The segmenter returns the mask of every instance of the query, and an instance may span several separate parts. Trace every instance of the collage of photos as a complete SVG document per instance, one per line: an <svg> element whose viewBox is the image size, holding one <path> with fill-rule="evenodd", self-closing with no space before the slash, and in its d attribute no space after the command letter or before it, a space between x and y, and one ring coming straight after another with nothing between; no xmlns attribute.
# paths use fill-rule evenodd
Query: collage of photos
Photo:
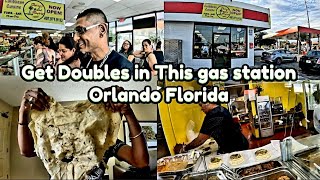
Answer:
<svg viewBox="0 0 320 180"><path fill-rule="evenodd" d="M320 29L319 0L277 0L88 0L0 0L0 179L49 179L106 180L110 179L235 180L267 179L274 180L320 179ZM245 67L258 69L266 66L271 69L293 69L298 78L294 81L266 79L259 81L246 79L234 80L231 71ZM169 70L163 81L158 67L168 68L170 64L178 72L171 74L182 78L182 64L191 69L194 76L190 81L169 78ZM201 83L196 75L202 69L229 71L230 75L226 80L216 79L215 70L208 74L208 83ZM198 102L181 102L181 98L190 99L191 92L202 92ZM221 100L219 94L213 94L217 89L228 93L227 102ZM176 88L177 92L168 103L167 98L168 88ZM150 75L150 79L138 73L137 69Z"/></svg>

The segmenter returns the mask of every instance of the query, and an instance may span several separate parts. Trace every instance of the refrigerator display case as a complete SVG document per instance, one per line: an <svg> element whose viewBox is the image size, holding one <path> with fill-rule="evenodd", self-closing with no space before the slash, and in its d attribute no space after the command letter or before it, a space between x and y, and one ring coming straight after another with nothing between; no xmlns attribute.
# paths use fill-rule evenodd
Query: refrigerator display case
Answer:
<svg viewBox="0 0 320 180"><path fill-rule="evenodd" d="M258 96L257 99L257 112L259 124L260 137L269 137L274 135L273 123L271 111L271 104L269 98L269 96Z"/></svg>

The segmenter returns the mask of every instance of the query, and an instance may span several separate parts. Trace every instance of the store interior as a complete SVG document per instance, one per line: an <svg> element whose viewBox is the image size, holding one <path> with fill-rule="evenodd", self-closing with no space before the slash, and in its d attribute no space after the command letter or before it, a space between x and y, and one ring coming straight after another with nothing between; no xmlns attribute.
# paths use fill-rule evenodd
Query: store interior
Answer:
<svg viewBox="0 0 320 180"><path fill-rule="evenodd" d="M222 104L222 106L228 109L235 121L241 124L242 134L249 140L249 149L260 147L270 143L270 140L281 140L287 137L291 136L298 139L318 133L313 129L312 116L313 112L311 108L315 104L310 98L316 87L315 83L299 81L295 82L251 82L242 84L231 82L216 83L216 81L208 84L214 85L228 91L230 96L230 102L227 104ZM163 102L159 104L160 117L163 129L164 140L167 145L167 152L165 148L158 150L158 158L170 155L174 155L174 147L178 144L187 144L191 142L192 133L196 134L200 129L205 115L198 104L179 104L173 100L169 105ZM165 82L165 86L181 86L185 89L192 89L199 90L201 87L194 81L190 82Z"/></svg>
<svg viewBox="0 0 320 180"><path fill-rule="evenodd" d="M102 3L98 0L86 2L79 0L65 0L65 23L63 29L46 28L48 23L43 23L37 27L26 27L8 25L4 24L0 20L0 75L12 75L19 76L20 68L25 64L35 64L35 50L33 46L33 39L37 36L42 36L42 33L48 32L54 43L58 44L59 40L64 36L70 36L74 29L77 15L86 8L101 8L107 17L109 30L109 47L114 50L119 51L124 41L129 40L132 44L134 50L141 50L142 48L141 44L143 39L150 39L155 50L157 42L164 41L164 22L163 3L160 1L155 2L151 0L139 0L133 1L129 0L111 1L105 1ZM163 42L161 48L163 51Z"/></svg>

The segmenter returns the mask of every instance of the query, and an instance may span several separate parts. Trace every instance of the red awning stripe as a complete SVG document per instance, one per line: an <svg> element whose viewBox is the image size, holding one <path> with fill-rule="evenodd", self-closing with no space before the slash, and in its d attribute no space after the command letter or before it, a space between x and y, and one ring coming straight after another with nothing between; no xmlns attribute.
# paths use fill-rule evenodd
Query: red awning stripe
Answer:
<svg viewBox="0 0 320 180"><path fill-rule="evenodd" d="M203 4L204 3L186 2L164 2L164 12L167 13L183 13L198 14L202 14ZM251 10L245 9L243 9L243 18L246 19L255 20L259 21L268 22L269 20L268 14Z"/></svg>
<svg viewBox="0 0 320 180"><path fill-rule="evenodd" d="M0 0L0 13L2 13L2 9L4 1L2 0Z"/></svg>
<svg viewBox="0 0 320 180"><path fill-rule="evenodd" d="M243 9L243 18L246 19L261 21L265 22L269 22L269 18L268 14L264 13L251 10L245 9Z"/></svg>
<svg viewBox="0 0 320 180"><path fill-rule="evenodd" d="M299 26L299 31L303 33L319 34L320 34L320 30L311 28L303 27Z"/></svg>
<svg viewBox="0 0 320 180"><path fill-rule="evenodd" d="M192 3L186 2L164 2L164 12L167 13L185 13L198 14L202 14L203 4L204 3L196 3L190 2Z"/></svg>

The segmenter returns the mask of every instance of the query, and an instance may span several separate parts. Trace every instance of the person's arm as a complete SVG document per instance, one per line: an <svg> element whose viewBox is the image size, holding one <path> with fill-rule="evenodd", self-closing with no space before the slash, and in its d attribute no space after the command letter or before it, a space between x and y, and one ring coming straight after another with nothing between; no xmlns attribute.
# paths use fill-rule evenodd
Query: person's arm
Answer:
<svg viewBox="0 0 320 180"><path fill-rule="evenodd" d="M196 148L202 145L206 140L210 138L210 136L206 134L200 133L199 134L192 142L187 145L186 144L185 151L189 151L188 150Z"/></svg>
<svg viewBox="0 0 320 180"><path fill-rule="evenodd" d="M128 56L128 60L131 62L134 60L135 56L133 54Z"/></svg>
<svg viewBox="0 0 320 180"><path fill-rule="evenodd" d="M153 76L156 76L157 75L157 71L153 69L155 68L153 67L156 63L157 65L157 60L154 54L150 54L148 57L148 63L151 69L151 72Z"/></svg>
<svg viewBox="0 0 320 180"><path fill-rule="evenodd" d="M144 56L144 52L142 50L138 50L133 52L134 57L141 58Z"/></svg>
<svg viewBox="0 0 320 180"><path fill-rule="evenodd" d="M132 143L132 147L127 145L122 146L118 151L117 153L117 157L126 162L138 168L143 168L148 166L149 164L149 157L146 140L142 132L142 129L134 113L129 104L123 104L119 103L115 104L110 102L106 103L107 109L111 109L115 112L119 112L124 115L128 123L130 133L129 134ZM123 90L123 88L119 87L118 92Z"/></svg>
<svg viewBox="0 0 320 180"><path fill-rule="evenodd" d="M131 108L124 115L126 119L128 122L130 134L131 139L132 147L131 147L127 145L121 147L118 152L117 155L119 158L134 166L134 167L141 168L147 167L149 164L149 156L146 144L146 140L142 132L141 126L139 124L138 120L137 120L135 115Z"/></svg>
<svg viewBox="0 0 320 180"><path fill-rule="evenodd" d="M174 152L177 154L187 152L187 151L198 147L202 145L206 140L210 138L210 136L206 134L200 133L199 134L192 142L187 145L181 144L177 144L174 148Z"/></svg>
<svg viewBox="0 0 320 180"><path fill-rule="evenodd" d="M44 54L42 53L42 49L38 49L36 52L36 67L40 68L39 67L41 68L43 63L42 63L44 59Z"/></svg>
<svg viewBox="0 0 320 180"><path fill-rule="evenodd" d="M34 142L31 133L30 129L28 128L29 118L29 114L30 110L26 109L25 107L21 106L19 112L19 117L18 132L17 137L18 135L18 143L20 150L20 154L23 156L28 157L32 157L36 156L36 153L34 151Z"/></svg>
<svg viewBox="0 0 320 180"><path fill-rule="evenodd" d="M30 113L31 109L42 110L48 108L48 98L44 92L40 89L33 89L26 91L22 99L21 105L19 111L19 119L17 135L18 139L18 143L20 150L21 155L25 156L26 157L33 157L37 155L34 151L34 143L32 135L28 125L30 118Z"/></svg>

